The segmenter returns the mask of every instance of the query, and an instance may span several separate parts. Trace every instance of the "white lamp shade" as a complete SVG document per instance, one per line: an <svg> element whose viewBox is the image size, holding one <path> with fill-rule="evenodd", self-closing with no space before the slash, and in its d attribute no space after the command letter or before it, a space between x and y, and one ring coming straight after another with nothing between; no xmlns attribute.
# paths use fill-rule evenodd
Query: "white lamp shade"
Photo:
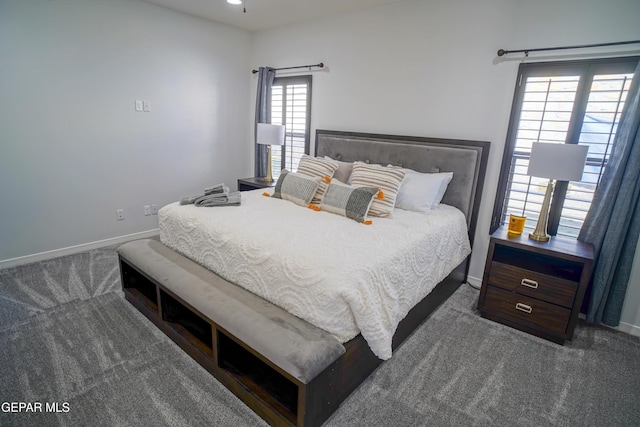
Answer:
<svg viewBox="0 0 640 427"><path fill-rule="evenodd" d="M529 163L527 175L533 176L561 181L576 181L581 180L588 152L588 146L575 144L549 143L533 143Z"/></svg>
<svg viewBox="0 0 640 427"><path fill-rule="evenodd" d="M258 144L271 145L283 145L285 138L285 125L277 125L262 123L257 123L257 132L256 141Z"/></svg>

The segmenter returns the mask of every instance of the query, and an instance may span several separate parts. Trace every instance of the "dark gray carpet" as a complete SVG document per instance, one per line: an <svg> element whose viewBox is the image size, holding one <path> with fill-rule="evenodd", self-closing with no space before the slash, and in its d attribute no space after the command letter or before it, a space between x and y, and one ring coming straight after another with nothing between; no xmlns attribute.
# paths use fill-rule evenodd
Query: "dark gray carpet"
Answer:
<svg viewBox="0 0 640 427"><path fill-rule="evenodd" d="M253 426L265 423L168 339L122 297L117 261L113 247L23 266L0 270L0 402L42 402L43 413L11 413L0 410L0 425L200 426ZM354 392L328 422L329 426L432 426L449 425L472 426L629 426L640 425L640 339L612 330L580 324L573 341L562 347L480 318L475 310L477 291L464 285L386 362ZM68 412L44 413L45 403L68 403Z"/></svg>

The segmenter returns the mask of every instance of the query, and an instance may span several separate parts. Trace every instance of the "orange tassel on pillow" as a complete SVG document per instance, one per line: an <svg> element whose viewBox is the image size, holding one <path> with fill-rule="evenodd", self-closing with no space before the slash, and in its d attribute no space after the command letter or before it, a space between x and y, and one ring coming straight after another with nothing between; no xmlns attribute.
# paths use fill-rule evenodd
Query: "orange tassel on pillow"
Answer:
<svg viewBox="0 0 640 427"><path fill-rule="evenodd" d="M317 211L320 211L320 207L316 205L310 204L307 206L310 209Z"/></svg>
<svg viewBox="0 0 640 427"><path fill-rule="evenodd" d="M379 189L377 194L376 197L379 201L380 200L384 199L384 192L380 189Z"/></svg>
<svg viewBox="0 0 640 427"><path fill-rule="evenodd" d="M331 182L331 178L329 176L325 175L322 177L326 183L330 183Z"/></svg>
<svg viewBox="0 0 640 427"><path fill-rule="evenodd" d="M365 225L372 225L372 221L371 220L367 220L362 223Z"/></svg>
<svg viewBox="0 0 640 427"><path fill-rule="evenodd" d="M271 195L269 193L265 192L263 192L262 195L267 197L271 197Z"/></svg>

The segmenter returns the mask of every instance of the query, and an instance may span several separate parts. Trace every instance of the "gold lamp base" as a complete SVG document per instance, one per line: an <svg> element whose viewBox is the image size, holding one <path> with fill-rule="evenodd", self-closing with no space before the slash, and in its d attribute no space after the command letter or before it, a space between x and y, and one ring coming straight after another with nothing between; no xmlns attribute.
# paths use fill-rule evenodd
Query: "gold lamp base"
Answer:
<svg viewBox="0 0 640 427"><path fill-rule="evenodd" d="M267 174L264 179L264 182L269 183L273 182L274 180L272 175L272 171L271 150L271 145L267 145Z"/></svg>
<svg viewBox="0 0 640 427"><path fill-rule="evenodd" d="M553 184L553 180L549 180L548 184L543 201L540 214L535 230L529 234L529 238L535 241L542 242L547 242L550 240L550 236L547 233L547 226L549 211L551 196L553 192L554 185Z"/></svg>
<svg viewBox="0 0 640 427"><path fill-rule="evenodd" d="M536 232L531 232L533 233L529 233L529 238L535 241L542 242L547 242L550 240L550 236L545 233L541 234L536 234Z"/></svg>

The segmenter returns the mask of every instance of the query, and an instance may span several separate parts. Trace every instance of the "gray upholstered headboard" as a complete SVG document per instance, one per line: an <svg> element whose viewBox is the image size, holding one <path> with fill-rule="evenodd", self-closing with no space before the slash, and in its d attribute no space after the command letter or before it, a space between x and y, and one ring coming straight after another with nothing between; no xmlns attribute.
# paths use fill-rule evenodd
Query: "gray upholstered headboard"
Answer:
<svg viewBox="0 0 640 427"><path fill-rule="evenodd" d="M325 130L316 130L316 156L328 156L337 160L352 162L357 160L386 165L392 164L422 172L453 172L453 178L443 199L443 203L454 206L461 210L466 216L470 239L473 240L489 151L489 142L405 136L371 134Z"/></svg>

